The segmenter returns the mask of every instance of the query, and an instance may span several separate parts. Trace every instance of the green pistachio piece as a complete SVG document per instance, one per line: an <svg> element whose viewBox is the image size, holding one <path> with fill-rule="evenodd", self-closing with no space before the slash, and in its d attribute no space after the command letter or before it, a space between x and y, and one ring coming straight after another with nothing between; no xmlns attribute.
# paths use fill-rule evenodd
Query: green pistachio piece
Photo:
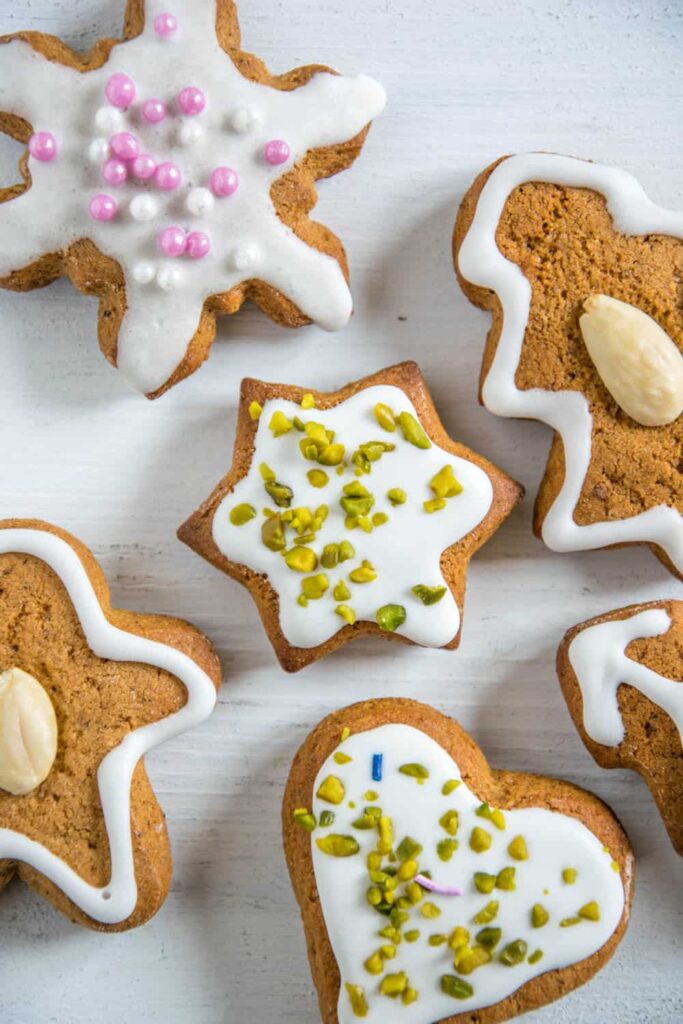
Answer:
<svg viewBox="0 0 683 1024"><path fill-rule="evenodd" d="M410 881L419 873L419 866L417 861L413 859L405 859L398 868L397 876L400 881Z"/></svg>
<svg viewBox="0 0 683 1024"><path fill-rule="evenodd" d="M406 942L412 943L418 940L420 936L420 932L419 929L412 929L405 932L403 936Z"/></svg>
<svg viewBox="0 0 683 1024"><path fill-rule="evenodd" d="M379 527L387 523L389 519L387 514L382 512L377 512L373 514L371 522L374 527Z"/></svg>
<svg viewBox="0 0 683 1024"><path fill-rule="evenodd" d="M508 846L508 853L514 860L521 861L526 861L529 857L527 845L524 837L520 835L513 839Z"/></svg>
<svg viewBox="0 0 683 1024"><path fill-rule="evenodd" d="M344 540L339 544L339 563L342 563L354 557L355 557L355 550L352 544L348 541Z"/></svg>
<svg viewBox="0 0 683 1024"><path fill-rule="evenodd" d="M466 946L469 942L470 938L470 934L468 930L462 926L456 926L449 937L448 944L451 950L455 951Z"/></svg>
<svg viewBox="0 0 683 1024"><path fill-rule="evenodd" d="M335 819L335 813L329 810L323 810L320 815L319 819L319 823L321 827L328 827L332 825Z"/></svg>
<svg viewBox="0 0 683 1024"><path fill-rule="evenodd" d="M463 491L463 487L455 477L452 465L447 465L434 476L430 482L430 487L437 498L450 498L458 495Z"/></svg>
<svg viewBox="0 0 683 1024"><path fill-rule="evenodd" d="M296 430L300 432L305 432L305 424L296 414L293 418L293 425Z"/></svg>
<svg viewBox="0 0 683 1024"><path fill-rule="evenodd" d="M422 845L415 841L409 836L405 836L396 848L396 854L401 861L415 859L419 856L423 849Z"/></svg>
<svg viewBox="0 0 683 1024"><path fill-rule="evenodd" d="M474 875L474 883L479 892L486 894L490 894L496 886L496 876L482 872L476 872Z"/></svg>
<svg viewBox="0 0 683 1024"><path fill-rule="evenodd" d="M295 822L309 832L313 832L316 827L316 820L313 814L305 808L298 808L293 811L292 817Z"/></svg>
<svg viewBox="0 0 683 1024"><path fill-rule="evenodd" d="M324 488L329 482L329 475L324 470L314 469L307 472L307 479L312 486L316 488Z"/></svg>
<svg viewBox="0 0 683 1024"><path fill-rule="evenodd" d="M248 408L248 412L250 417L253 421L257 421L261 415L263 410L261 405L255 400L250 402Z"/></svg>
<svg viewBox="0 0 683 1024"><path fill-rule="evenodd" d="M356 613L351 607L345 604L339 604L335 609L336 614L340 616L348 625L353 625L356 621Z"/></svg>
<svg viewBox="0 0 683 1024"><path fill-rule="evenodd" d="M566 918L560 921L560 927L564 928L572 926L581 923L581 918L577 916L573 917Z"/></svg>
<svg viewBox="0 0 683 1024"><path fill-rule="evenodd" d="M264 520L261 530L261 536L263 544L272 551L276 552L281 551L286 547L286 542L284 528L282 521L279 515L274 515Z"/></svg>
<svg viewBox="0 0 683 1024"><path fill-rule="evenodd" d="M500 963L506 966L514 966L523 962L526 958L528 947L526 942L522 939L518 939L506 945L499 955L498 959Z"/></svg>
<svg viewBox="0 0 683 1024"><path fill-rule="evenodd" d="M302 591L305 597L310 600L317 600L321 598L329 588L329 582L328 577L324 574L318 574L318 575L304 578L302 582Z"/></svg>
<svg viewBox="0 0 683 1024"><path fill-rule="evenodd" d="M387 498L394 507L405 504L407 500L407 496L404 490L400 488L392 488L387 493Z"/></svg>
<svg viewBox="0 0 683 1024"><path fill-rule="evenodd" d="M282 411L278 410L273 413L268 427L276 438L282 436L292 430L293 426L293 423Z"/></svg>
<svg viewBox="0 0 683 1024"><path fill-rule="evenodd" d="M264 486L265 490L279 508L289 508L293 499L293 492L291 488L276 481L265 481Z"/></svg>
<svg viewBox="0 0 683 1024"><path fill-rule="evenodd" d="M337 466L343 461L345 453L345 447L341 444L331 444L322 450L318 456L318 461L321 465L330 466Z"/></svg>
<svg viewBox="0 0 683 1024"><path fill-rule="evenodd" d="M297 598L297 604L300 606L305 608L308 607L308 599L301 593Z"/></svg>
<svg viewBox="0 0 683 1024"><path fill-rule="evenodd" d="M242 503L234 507L230 512L229 518L232 525L237 526L242 526L254 518L257 513L255 508L251 505L246 503Z"/></svg>
<svg viewBox="0 0 683 1024"><path fill-rule="evenodd" d="M396 428L396 423L394 415L390 407L383 403L377 403L374 407L373 413L378 424L387 432L394 432Z"/></svg>
<svg viewBox="0 0 683 1024"><path fill-rule="evenodd" d="M360 986L346 983L345 986L354 1015L360 1018L366 1018L368 1013L368 1006L363 988Z"/></svg>
<svg viewBox="0 0 683 1024"><path fill-rule="evenodd" d="M544 926L548 923L550 915L543 905L537 903L532 906L531 913L531 923L534 928L540 928Z"/></svg>
<svg viewBox="0 0 683 1024"><path fill-rule="evenodd" d="M454 779L450 779L444 784L441 790L442 795L447 796L449 795L456 789L461 785L461 780Z"/></svg>
<svg viewBox="0 0 683 1024"><path fill-rule="evenodd" d="M419 584L412 587L412 593L426 606L430 606L440 602L447 592L447 588L443 586L430 586Z"/></svg>
<svg viewBox="0 0 683 1024"><path fill-rule="evenodd" d="M599 905L596 901L591 901L579 909L578 913L581 918L595 922L599 921L601 916Z"/></svg>
<svg viewBox="0 0 683 1024"><path fill-rule="evenodd" d="M329 569L335 568L339 560L339 544L329 544L324 546L321 558L321 563L324 568Z"/></svg>
<svg viewBox="0 0 683 1024"><path fill-rule="evenodd" d="M363 966L367 972L376 975L383 973L384 967L382 957L379 952L376 952L365 960Z"/></svg>
<svg viewBox="0 0 683 1024"><path fill-rule="evenodd" d="M413 415L407 412L400 412L398 419L398 424L406 441L421 449L425 450L431 448L431 443L427 435L421 425Z"/></svg>
<svg viewBox="0 0 683 1024"><path fill-rule="evenodd" d="M406 620L406 610L403 606L395 604L390 604L381 607L376 614L376 620L379 627L382 631L389 632L395 632Z"/></svg>
<svg viewBox="0 0 683 1024"><path fill-rule="evenodd" d="M437 498L424 501L423 504L424 509L429 515L444 509L446 506L446 499L441 498Z"/></svg>
<svg viewBox="0 0 683 1024"><path fill-rule="evenodd" d="M276 480L276 476L273 470L265 463L260 463L259 470L262 480L267 483L269 482L273 482Z"/></svg>
<svg viewBox="0 0 683 1024"><path fill-rule="evenodd" d="M353 583L360 584L364 584L372 582L377 578L377 572L369 561L364 560L360 566L349 573L349 578Z"/></svg>
<svg viewBox="0 0 683 1024"><path fill-rule="evenodd" d="M401 997L401 1001L403 1005L410 1005L417 1000L419 994L415 988L408 986L404 991Z"/></svg>
<svg viewBox="0 0 683 1024"><path fill-rule="evenodd" d="M333 756L334 762L340 765L346 764L352 761L352 758L348 755L341 751L337 751Z"/></svg>
<svg viewBox="0 0 683 1024"><path fill-rule="evenodd" d="M441 990L447 995L460 1000L471 998L474 994L474 989L469 983L454 975L443 975L441 978Z"/></svg>
<svg viewBox="0 0 683 1024"><path fill-rule="evenodd" d="M414 778L420 782L423 782L429 778L429 771L425 766L419 763L405 763L398 767L399 772L407 776Z"/></svg>
<svg viewBox="0 0 683 1024"><path fill-rule="evenodd" d="M448 940L447 934L439 933L429 935L428 944L433 947L438 947L445 944Z"/></svg>
<svg viewBox="0 0 683 1024"><path fill-rule="evenodd" d="M285 563L291 570L302 573L309 573L313 571L317 568L318 562L317 556L313 550L304 546L297 546L287 551L284 556Z"/></svg>
<svg viewBox="0 0 683 1024"><path fill-rule="evenodd" d="M348 857L357 854L360 848L358 843L354 837L345 835L333 834L329 834L324 837L316 839L316 844L321 851L328 855L336 857Z"/></svg>
<svg viewBox="0 0 683 1024"><path fill-rule="evenodd" d="M408 986L408 980L406 972L402 971L394 974L386 974L379 986L380 993L391 998L395 998L403 993Z"/></svg>
<svg viewBox="0 0 683 1024"><path fill-rule="evenodd" d="M491 950L498 944L501 938L502 934L501 928L495 927L486 927L477 932L476 939L479 944L485 948Z"/></svg>
<svg viewBox="0 0 683 1024"><path fill-rule="evenodd" d="M429 901L423 903L420 909L421 915L427 919L435 919L441 916L441 910L435 904Z"/></svg>
<svg viewBox="0 0 683 1024"><path fill-rule="evenodd" d="M333 596L335 601L342 602L347 601L351 596L351 592L343 580L338 582L333 591Z"/></svg>
<svg viewBox="0 0 683 1024"><path fill-rule="evenodd" d="M533 965L539 962L542 958L544 954L541 949L537 949L535 952L528 957L528 963Z"/></svg>
<svg viewBox="0 0 683 1024"><path fill-rule="evenodd" d="M305 393L301 399L300 406L302 410L308 410L312 409L316 407L315 399L312 393Z"/></svg>
<svg viewBox="0 0 683 1024"><path fill-rule="evenodd" d="M460 974L468 975L478 968L490 962L491 958L491 952L481 945L475 945L473 948L465 947L456 951L454 958L454 965Z"/></svg>
<svg viewBox="0 0 683 1024"><path fill-rule="evenodd" d="M576 869L571 867L563 870L562 873L562 877L565 884L571 885L575 883L577 877L577 873Z"/></svg>
<svg viewBox="0 0 683 1024"><path fill-rule="evenodd" d="M345 788L341 780L336 776L330 774L321 784L318 789L316 794L318 798L335 805L341 804L345 796Z"/></svg>
<svg viewBox="0 0 683 1024"><path fill-rule="evenodd" d="M393 827L391 818L382 814L379 819L378 826L379 839L377 845L377 851L383 854L387 854L391 852L393 845Z"/></svg>
<svg viewBox="0 0 683 1024"><path fill-rule="evenodd" d="M491 834L485 830L477 826L471 832L469 843L471 849L477 853L482 853L490 849L492 841Z"/></svg>
<svg viewBox="0 0 683 1024"><path fill-rule="evenodd" d="M440 860L444 862L448 863L458 848L459 844L457 840L448 838L442 840L437 843L437 854Z"/></svg>
<svg viewBox="0 0 683 1024"><path fill-rule="evenodd" d="M506 867L498 873L496 880L496 887L505 891L514 891L516 887L515 879L516 871L515 867Z"/></svg>
<svg viewBox="0 0 683 1024"><path fill-rule="evenodd" d="M439 820L439 823L444 830L451 836L456 836L459 826L459 816L458 811L451 809L444 813Z"/></svg>
<svg viewBox="0 0 683 1024"><path fill-rule="evenodd" d="M499 908L499 901L495 900L490 902L479 912L473 918L474 923L479 924L489 924L496 918Z"/></svg>

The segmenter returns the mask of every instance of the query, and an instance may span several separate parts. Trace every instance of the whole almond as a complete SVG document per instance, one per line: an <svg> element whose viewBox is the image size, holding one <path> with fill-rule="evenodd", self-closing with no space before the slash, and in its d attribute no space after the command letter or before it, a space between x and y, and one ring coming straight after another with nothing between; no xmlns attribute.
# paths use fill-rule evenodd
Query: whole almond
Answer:
<svg viewBox="0 0 683 1024"><path fill-rule="evenodd" d="M51 770L57 751L57 722L51 699L44 688L33 676L18 668L14 667L0 674L0 788L16 796L26 795L42 783Z"/></svg>

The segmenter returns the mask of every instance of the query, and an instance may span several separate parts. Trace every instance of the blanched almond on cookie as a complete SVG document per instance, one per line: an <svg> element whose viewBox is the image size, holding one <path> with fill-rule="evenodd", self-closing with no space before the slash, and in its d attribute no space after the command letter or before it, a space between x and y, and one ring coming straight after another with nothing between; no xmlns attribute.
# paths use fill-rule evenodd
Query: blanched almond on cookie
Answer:
<svg viewBox="0 0 683 1024"><path fill-rule="evenodd" d="M16 796L23 796L34 790L47 778L54 762L57 750L57 723L54 709L49 695L39 681L21 669L14 667L0 674L0 788Z"/></svg>

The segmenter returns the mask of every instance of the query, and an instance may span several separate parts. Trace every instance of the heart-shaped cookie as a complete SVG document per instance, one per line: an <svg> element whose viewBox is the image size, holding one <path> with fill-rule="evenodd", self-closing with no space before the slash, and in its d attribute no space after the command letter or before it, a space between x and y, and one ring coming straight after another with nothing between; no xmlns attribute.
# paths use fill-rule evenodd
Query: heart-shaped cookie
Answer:
<svg viewBox="0 0 683 1024"><path fill-rule="evenodd" d="M546 777L492 770L478 747L456 722L417 701L386 699L360 703L327 717L306 740L293 762L283 805L284 844L291 877L302 914L312 971L324 1024L351 1024L360 1017L379 1024L502 1021L544 1005L588 980L612 955L626 928L632 896L634 863L629 841L611 811L596 797L572 785Z"/></svg>

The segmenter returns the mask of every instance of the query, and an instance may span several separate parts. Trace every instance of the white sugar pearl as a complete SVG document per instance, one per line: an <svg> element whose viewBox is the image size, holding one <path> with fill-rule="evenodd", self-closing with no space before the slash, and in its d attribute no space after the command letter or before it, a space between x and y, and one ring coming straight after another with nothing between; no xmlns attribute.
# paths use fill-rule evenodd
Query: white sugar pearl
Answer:
<svg viewBox="0 0 683 1024"><path fill-rule="evenodd" d="M91 163L99 165L106 161L109 155L109 142L104 138L100 137L93 140L88 147L88 158Z"/></svg>
<svg viewBox="0 0 683 1024"><path fill-rule="evenodd" d="M133 267L133 276L136 282L143 284L148 284L153 280L156 275L156 269L154 264L149 261L140 261Z"/></svg>
<svg viewBox="0 0 683 1024"><path fill-rule="evenodd" d="M109 134L117 131L123 125L123 116L120 110L112 106L103 106L96 111L95 118L95 123L98 129L104 133Z"/></svg>
<svg viewBox="0 0 683 1024"><path fill-rule="evenodd" d="M232 254L231 261L234 269L241 271L247 270L254 266L258 258L258 252L254 246L250 245L244 245L235 249Z"/></svg>
<svg viewBox="0 0 683 1024"><path fill-rule="evenodd" d="M179 268L172 266L163 266L158 271L156 276L157 284L163 291L170 292L179 286L182 281L182 272Z"/></svg>
<svg viewBox="0 0 683 1024"><path fill-rule="evenodd" d="M254 110L247 108L239 108L234 112L230 121L230 125L234 131L240 134L246 134L253 130L256 126L259 120L259 116Z"/></svg>
<svg viewBox="0 0 683 1024"><path fill-rule="evenodd" d="M129 207L131 215L135 221L143 222L152 220L158 214L158 202L153 196L146 194L139 194L132 199Z"/></svg>
<svg viewBox="0 0 683 1024"><path fill-rule="evenodd" d="M182 122L178 129L177 135L178 141L182 146L189 148L193 146L200 140L203 135L203 130L200 124L195 119L187 119Z"/></svg>
<svg viewBox="0 0 683 1024"><path fill-rule="evenodd" d="M186 199L186 205L189 212L195 216L203 216L211 212L215 204L215 200L213 194L206 188L198 187L191 190Z"/></svg>

